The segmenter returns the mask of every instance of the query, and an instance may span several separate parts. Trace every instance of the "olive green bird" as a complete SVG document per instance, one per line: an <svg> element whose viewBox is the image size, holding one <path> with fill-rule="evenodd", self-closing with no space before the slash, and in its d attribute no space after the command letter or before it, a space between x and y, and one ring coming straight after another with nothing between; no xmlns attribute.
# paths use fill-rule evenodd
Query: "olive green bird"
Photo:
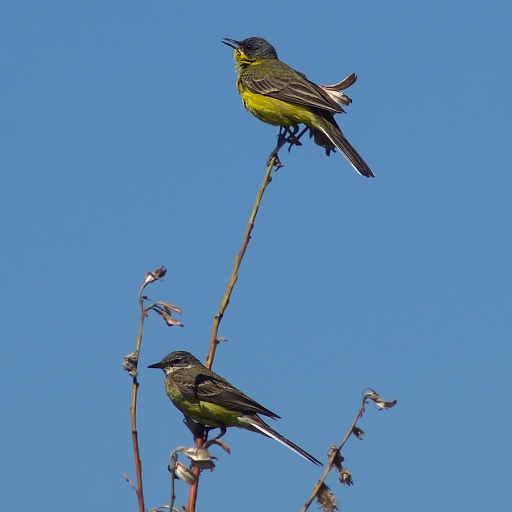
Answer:
<svg viewBox="0 0 512 512"><path fill-rule="evenodd" d="M279 60L275 48L263 38L252 37L241 41L225 38L221 41L235 50L234 55L238 71L237 88L246 109L259 119L267 123L285 128L296 127L300 124L306 125L317 144L325 148L327 155L336 148L342 153L357 172L366 177L375 177L368 165L344 136L334 118L335 114L344 112L342 105L347 105L352 101L341 90L351 85L358 78L354 74L335 86L320 86L310 81L306 76Z"/></svg>
<svg viewBox="0 0 512 512"><path fill-rule="evenodd" d="M203 425L211 427L217 427L221 429L220 437L225 433L227 427L237 427L262 434L272 438L289 448L307 460L317 465L323 464L304 450L287 439L273 429L260 418L259 414L275 419L280 417L250 398L232 385L222 377L207 368L196 358L191 354L185 351L175 351L164 357L160 362L151 365L148 367L162 369L165 374L165 390L173 404L188 418Z"/></svg>

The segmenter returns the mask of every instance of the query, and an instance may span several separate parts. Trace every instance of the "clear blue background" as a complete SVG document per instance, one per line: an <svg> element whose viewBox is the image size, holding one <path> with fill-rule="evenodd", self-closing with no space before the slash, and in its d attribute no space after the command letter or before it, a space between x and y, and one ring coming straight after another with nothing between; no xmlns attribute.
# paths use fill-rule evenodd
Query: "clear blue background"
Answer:
<svg viewBox="0 0 512 512"><path fill-rule="evenodd" d="M362 443L352 438L343 453L356 485L343 489L332 475L329 481L344 511L510 510L511 412L509 407L511 307L511 17L510 2L325 1L309 2L41 1L4 1L0 15L1 79L1 256L2 420L0 424L3 510L137 510L136 496L123 479L124 470L135 480L130 430L131 379L121 370L122 356L134 350L138 324L137 290L146 271L165 265L169 275L147 291L152 300L167 300L183 308L184 329L166 327L155 315L147 321L141 356L139 426L147 507L169 503L169 476L166 469L170 449L190 442L190 436L162 390L163 373L144 369L172 350L186 349L205 360L213 316L218 309L277 130L246 113L236 92L233 53L219 39L264 36L277 48L280 58L318 83L331 84L356 71L360 80L348 91L354 102L339 121L345 134L376 172L376 180L360 178L338 153L328 158L311 141L282 155L283 164L266 193L240 277L219 333L231 341L218 350L214 368L256 400L283 416L275 428L318 457L342 439L357 410L362 389L369 385L399 405L389 412L369 408L360 425L368 434ZM264 436L231 429L226 437L232 456L215 449L219 466L201 480L198 510L240 511L299 510L322 472ZM177 504L186 503L188 488L179 482Z"/></svg>

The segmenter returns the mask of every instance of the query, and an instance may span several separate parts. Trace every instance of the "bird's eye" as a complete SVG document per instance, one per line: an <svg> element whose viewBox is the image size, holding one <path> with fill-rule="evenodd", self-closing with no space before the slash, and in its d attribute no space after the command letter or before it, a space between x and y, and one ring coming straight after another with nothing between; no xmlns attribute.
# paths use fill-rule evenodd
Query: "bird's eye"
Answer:
<svg viewBox="0 0 512 512"><path fill-rule="evenodd" d="M251 44L248 44L246 47L247 50L252 50L252 48L253 48Z"/></svg>

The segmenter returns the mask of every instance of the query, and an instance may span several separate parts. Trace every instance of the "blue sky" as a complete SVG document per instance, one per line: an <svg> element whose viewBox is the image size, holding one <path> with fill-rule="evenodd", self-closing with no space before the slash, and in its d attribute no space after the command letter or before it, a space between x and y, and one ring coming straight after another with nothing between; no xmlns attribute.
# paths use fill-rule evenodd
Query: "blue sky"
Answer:
<svg viewBox="0 0 512 512"><path fill-rule="evenodd" d="M283 418L272 426L322 460L329 445L341 441L357 410L362 389L369 386L399 403L391 412L368 409L359 426L368 433L364 441L351 440L343 453L356 485L341 489L334 476L329 481L344 511L509 510L512 413L507 403L511 355L511 129L510 2L491 2L269 2L79 1L4 1L0 18L2 72L0 125L2 185L0 189L3 369L2 379L2 510L138 510L135 495L122 478L125 470L134 478L130 432L130 378L121 370L122 356L134 349L138 323L137 291L145 272L166 265L167 277L147 291L152 300L167 300L183 308L184 329L168 329L154 316L147 321L141 356L139 425L147 506L168 503L169 479L166 467L170 450L191 440L179 416L163 392L163 373L144 369L172 350L185 349L205 360L213 316L218 309L277 130L246 113L236 92L233 54L219 39L263 36L276 47L280 58L318 83L333 83L355 71L360 78L348 93L354 100L338 123L378 177L373 181L358 176L339 153L327 157L311 141L280 156L286 166L277 172L266 193L240 277L219 333L230 340L219 349L213 369ZM233 455L218 452L218 467L201 480L198 510L300 510L321 472L273 441L232 428L225 437ZM179 482L177 504L186 503L187 486Z"/></svg>

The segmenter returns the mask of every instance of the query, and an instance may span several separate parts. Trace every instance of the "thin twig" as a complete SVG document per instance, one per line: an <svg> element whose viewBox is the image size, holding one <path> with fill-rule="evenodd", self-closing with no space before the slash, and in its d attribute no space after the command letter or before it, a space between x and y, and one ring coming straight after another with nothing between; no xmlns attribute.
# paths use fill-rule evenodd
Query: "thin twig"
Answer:
<svg viewBox="0 0 512 512"><path fill-rule="evenodd" d="M173 511L176 497L175 492L175 473L171 471L171 495L169 508L171 512ZM177 461L177 456L173 455L171 462L172 465L175 466Z"/></svg>
<svg viewBox="0 0 512 512"><path fill-rule="evenodd" d="M198 488L200 473L200 469L194 465L193 470L194 475L196 475L197 479L190 487L189 494L189 498L187 508L187 512L195 512L195 508L197 499ZM196 447L202 448L204 444L204 437L197 437L196 440Z"/></svg>
<svg viewBox="0 0 512 512"><path fill-rule="evenodd" d="M269 160L264 178L261 186L257 194L254 206L246 228L241 248L236 256L232 274L218 312L214 318L210 342L209 351L206 361L206 367L211 369L218 343L218 332L219 326L230 300L231 295L238 278L238 273L249 242L254 223L266 188L271 181L270 174L276 163L277 159L277 152ZM197 477L197 481L190 486L187 512L195 512L200 471L198 467L194 467L194 473ZM196 439L196 446L201 448L204 444L205 440L204 436L198 436Z"/></svg>
<svg viewBox="0 0 512 512"><path fill-rule="evenodd" d="M206 367L211 369L218 343L218 332L219 326L230 300L231 295L238 278L238 273L246 250L250 239L250 237L263 195L267 187L271 180L270 174L275 165L277 157L277 153L270 158L263 182L258 192L252 212L246 228L242 246L235 258L235 262L228 286L223 298L218 312L214 318L212 331L210 341L209 351L206 362Z"/></svg>
<svg viewBox="0 0 512 512"><path fill-rule="evenodd" d="M142 465L140 457L138 441L138 434L136 422L137 400L137 394L139 385L136 373L133 377L132 396L132 400L130 409L131 417L132 437L137 483L136 491L139 505L139 512L145 512L142 477ZM139 330L136 343L136 350L137 358L140 351L141 343L142 339L143 325L146 314L143 303L142 293L139 293L140 317Z"/></svg>
<svg viewBox="0 0 512 512"><path fill-rule="evenodd" d="M135 489L137 495L139 506L139 512L145 512L142 477L142 463L140 457L136 416L137 418L137 397L139 385L137 377L138 373L137 369L141 346L144 321L147 315L147 311L144 307L144 302L145 298L142 294L147 285L164 277L166 273L166 269L162 267L152 272L147 272L139 290L139 297L140 316L139 329L136 342L136 351L125 357L124 364L125 368L132 377L133 384L132 387L132 397L130 409L131 419L132 441L133 446L137 485ZM176 311L180 311L179 308L166 304L166 306Z"/></svg>
<svg viewBox="0 0 512 512"><path fill-rule="evenodd" d="M366 396L363 395L362 403L360 408L355 418L343 440L337 448L337 450L333 450L331 457L327 466L321 478L314 488L311 496L305 503L303 507L302 512L306 512L318 493L325 481L329 473L334 466L334 461L338 456L341 450L352 434L357 423L364 413L365 409Z"/></svg>

